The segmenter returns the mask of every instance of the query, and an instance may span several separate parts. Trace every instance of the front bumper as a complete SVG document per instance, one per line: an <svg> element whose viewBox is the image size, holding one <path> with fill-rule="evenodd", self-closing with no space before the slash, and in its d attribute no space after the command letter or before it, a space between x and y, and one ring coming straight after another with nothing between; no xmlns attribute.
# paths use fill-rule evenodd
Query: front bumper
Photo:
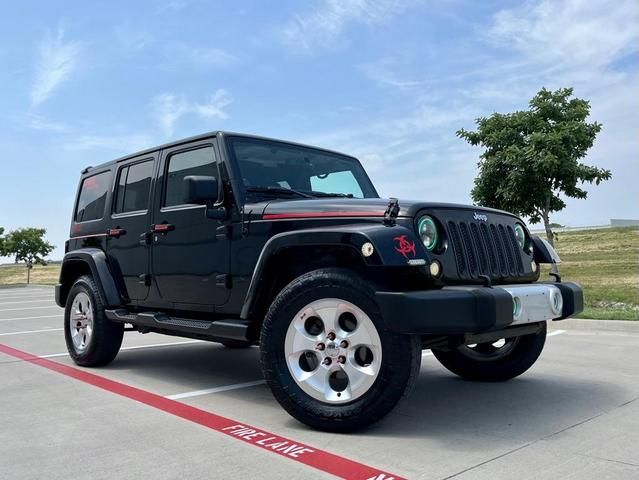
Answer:
<svg viewBox="0 0 639 480"><path fill-rule="evenodd" d="M549 320L562 320L583 311L583 292L580 285L570 282L560 283L541 283L497 286L492 288L476 286L460 287L447 287L437 290L398 292L376 292L376 298L382 314L390 329L399 333L412 334L455 334L478 333L512 326ZM515 302L519 303L519 308L515 308Z"/></svg>

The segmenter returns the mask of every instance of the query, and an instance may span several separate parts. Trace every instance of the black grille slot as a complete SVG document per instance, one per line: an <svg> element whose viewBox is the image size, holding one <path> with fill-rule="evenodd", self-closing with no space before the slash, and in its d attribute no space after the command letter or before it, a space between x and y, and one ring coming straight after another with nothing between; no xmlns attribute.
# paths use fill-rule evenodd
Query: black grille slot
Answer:
<svg viewBox="0 0 639 480"><path fill-rule="evenodd" d="M507 233L503 225L499 225L498 227L500 239L505 249L508 262L508 273L514 273L515 271L514 261L513 254L510 243L508 240Z"/></svg>
<svg viewBox="0 0 639 480"><path fill-rule="evenodd" d="M499 272L504 276L508 275L508 267L505 255L503 244L500 239L496 225L490 225L490 229L492 236L493 242L496 248L497 252L497 257L499 261L500 267Z"/></svg>
<svg viewBox="0 0 639 480"><path fill-rule="evenodd" d="M490 274L494 275L498 275L499 271L499 262L493 242L486 224L482 223L479 228L481 233L481 237L484 250L488 255L488 261L490 265Z"/></svg>
<svg viewBox="0 0 639 480"><path fill-rule="evenodd" d="M464 250L466 254L468 259L469 269L472 276L477 276L478 272L478 264L476 252L470 238L468 226L466 223L460 223L460 229L464 246Z"/></svg>
<svg viewBox="0 0 639 480"><path fill-rule="evenodd" d="M459 275L462 280L469 280L476 279L481 275L486 275L495 281L505 277L523 275L524 271L520 249L517 243L513 228L508 224L476 222L455 222L451 220L447 222L449 240L453 250Z"/></svg>
<svg viewBox="0 0 639 480"><path fill-rule="evenodd" d="M449 232L454 252L457 266L458 272L462 277L467 274L467 270L464 252L464 249L462 245L460 235L457 226L454 222L450 221L448 222Z"/></svg>

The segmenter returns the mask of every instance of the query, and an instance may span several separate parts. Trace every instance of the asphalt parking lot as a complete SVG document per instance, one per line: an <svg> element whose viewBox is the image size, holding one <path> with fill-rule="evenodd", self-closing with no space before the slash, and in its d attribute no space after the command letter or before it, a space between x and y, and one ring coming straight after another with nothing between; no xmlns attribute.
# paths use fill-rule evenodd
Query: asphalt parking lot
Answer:
<svg viewBox="0 0 639 480"><path fill-rule="evenodd" d="M495 479L519 478L639 479L639 333L567 327L555 323L540 361L524 376L504 384L482 384L463 381L449 373L426 351L416 390L386 420L363 432L349 435L317 433L291 419L277 404L260 377L257 348L230 351L217 344L152 334L127 333L120 356L106 369L77 368L67 356L62 329L62 310L55 306L51 287L0 288L0 477L10 479L37 478L61 479L78 478L333 478L336 473L344 478Z"/></svg>

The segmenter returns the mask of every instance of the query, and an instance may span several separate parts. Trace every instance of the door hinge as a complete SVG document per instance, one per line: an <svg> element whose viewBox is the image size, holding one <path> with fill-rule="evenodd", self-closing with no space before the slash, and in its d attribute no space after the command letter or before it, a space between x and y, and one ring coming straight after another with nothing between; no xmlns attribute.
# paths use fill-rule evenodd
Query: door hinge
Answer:
<svg viewBox="0 0 639 480"><path fill-rule="evenodd" d="M221 275L217 275L216 278L216 287L223 287L229 289L233 288L232 287L232 279L231 275L227 274L223 274Z"/></svg>
<svg viewBox="0 0 639 480"><path fill-rule="evenodd" d="M152 242L152 233L150 232L144 232L146 233L142 233L139 237L139 241L140 245L147 246L151 244Z"/></svg>
<svg viewBox="0 0 639 480"><path fill-rule="evenodd" d="M151 275L149 274L141 274L143 275L139 275L139 283L140 283L146 286L151 286Z"/></svg>

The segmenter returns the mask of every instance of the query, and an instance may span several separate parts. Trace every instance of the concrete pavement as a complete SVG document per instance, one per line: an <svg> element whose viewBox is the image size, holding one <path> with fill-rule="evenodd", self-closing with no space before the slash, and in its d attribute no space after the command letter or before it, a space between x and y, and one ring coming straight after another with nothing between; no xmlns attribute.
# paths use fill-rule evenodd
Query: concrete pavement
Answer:
<svg viewBox="0 0 639 480"><path fill-rule="evenodd" d="M257 349L229 350L214 344L152 334L126 333L124 348L110 367L82 370L163 396L180 396L179 402L266 430L325 451L407 478L431 479L584 478L639 479L639 332L580 328L572 323L568 329L556 322L538 364L520 378L501 384L485 384L462 381L448 372L426 351L416 390L388 419L361 433L345 435L318 433L296 422L281 409L261 380ZM323 472L206 428L160 410L16 358L0 352L0 471L3 478L221 478L335 478ZM0 289L0 344L72 366L65 349L62 327L62 310L54 305L52 289L33 287Z"/></svg>

